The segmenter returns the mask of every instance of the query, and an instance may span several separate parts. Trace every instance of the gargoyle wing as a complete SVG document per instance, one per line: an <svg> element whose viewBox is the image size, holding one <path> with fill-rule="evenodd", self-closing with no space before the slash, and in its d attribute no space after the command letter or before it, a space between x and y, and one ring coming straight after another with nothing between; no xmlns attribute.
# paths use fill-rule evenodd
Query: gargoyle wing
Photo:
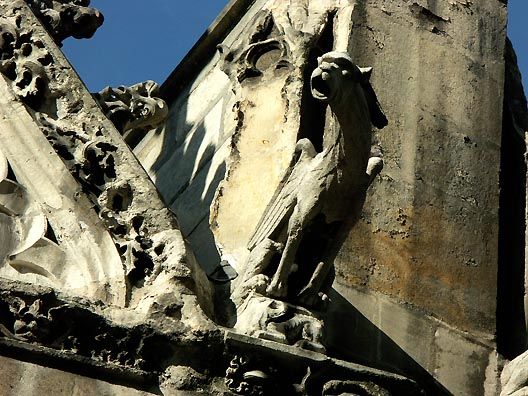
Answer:
<svg viewBox="0 0 528 396"><path fill-rule="evenodd" d="M315 157L316 152L312 143L307 139L300 139L296 146L295 153L289 166L284 172L281 181L263 213L247 246L250 250L277 231L284 223L293 210L297 202L297 192L309 168L308 163Z"/></svg>

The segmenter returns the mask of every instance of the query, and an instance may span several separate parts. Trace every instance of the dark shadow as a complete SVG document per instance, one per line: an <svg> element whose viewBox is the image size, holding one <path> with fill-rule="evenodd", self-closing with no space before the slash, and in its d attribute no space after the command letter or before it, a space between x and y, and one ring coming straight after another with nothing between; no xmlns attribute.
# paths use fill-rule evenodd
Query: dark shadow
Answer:
<svg viewBox="0 0 528 396"><path fill-rule="evenodd" d="M330 296L332 303L332 309L327 316L325 326L328 338L338 341L328 346L328 354L334 357L402 375L415 380L425 391L427 395L440 396L447 396L452 394L436 380L432 375L413 359L389 337L363 315L350 303L336 291L332 289ZM347 341L349 345L353 344L353 348L346 348L347 339L352 341ZM380 349L383 353L383 358L378 357Z"/></svg>
<svg viewBox="0 0 528 396"><path fill-rule="evenodd" d="M519 126L523 131L528 126L526 122L528 114L526 110L526 101L518 72L517 63L511 43L507 41L505 54L506 68L505 91L501 145L499 218L499 246L497 305L497 347L499 352L508 359L512 359L526 350L527 332L525 320L524 294L525 290L525 251L526 164L525 160L526 146L524 138L516 130Z"/></svg>
<svg viewBox="0 0 528 396"><path fill-rule="evenodd" d="M200 246L196 246L196 242L192 235L198 228L201 222L208 219L210 206L219 183L223 179L225 172L225 162L216 169L212 184L206 185L206 176L211 170L212 160L217 148L213 144L209 144L200 152L203 140L206 136L206 131L202 120L195 128L191 125L184 123L177 124L178 129L169 125L168 129L163 138L164 139L160 153L152 168L156 178L156 184L165 202L175 213L178 219L182 233L192 246L199 262L203 264L204 257L202 253L206 250L208 252L207 259L209 263L204 269L212 266L215 261L219 264L220 258L214 244L214 238L211 232L206 232L207 227L201 227L198 231L204 233L200 241ZM194 195L196 199L192 204L192 206L181 204L179 200ZM185 115L186 111L185 106L177 113ZM176 134L182 137L181 141L176 140ZM188 91L181 93L182 97L188 95ZM208 274L213 271L205 270ZM210 254L216 251L216 255Z"/></svg>
<svg viewBox="0 0 528 396"><path fill-rule="evenodd" d="M200 120L194 125L185 122L184 118L188 112L188 98L191 93L189 85L178 93L178 96L170 95L182 104L167 122L167 126L159 154L151 168L155 176L155 183L164 201L176 215L182 234L189 244L200 267L211 282L210 286L211 294L208 299L227 301L223 303L222 312L215 312L216 320L222 322L222 317L227 316L223 311L233 309L229 307L229 300L223 297L236 273L227 263L222 263L209 222L210 208L220 183L225 178L226 162L213 164L214 156L227 138L222 119L216 136L208 143L203 141L209 137L203 119L227 92L215 93L215 97L204 97L202 101L210 103L204 109ZM220 304L210 301L214 307ZM176 101L168 106L179 105ZM229 110L224 108L223 113Z"/></svg>

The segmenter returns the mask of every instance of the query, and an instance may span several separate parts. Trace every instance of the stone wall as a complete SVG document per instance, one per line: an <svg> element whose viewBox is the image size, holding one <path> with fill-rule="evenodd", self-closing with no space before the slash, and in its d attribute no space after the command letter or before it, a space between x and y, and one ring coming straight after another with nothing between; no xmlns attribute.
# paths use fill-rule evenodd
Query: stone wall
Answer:
<svg viewBox="0 0 528 396"><path fill-rule="evenodd" d="M462 2L405 2L400 4L369 0L358 7L349 51L358 63L375 67L372 80L389 121L388 127L378 133L377 138L384 154L385 168L368 193L361 219L348 234L335 261L337 276L335 287L341 302L361 311L359 316L338 310L336 320L342 323L343 315L350 318L350 332L340 334L338 345L342 349L344 341L353 354L365 355L353 337L366 331L357 325L366 319L375 325L370 342L363 341L374 360L395 365L401 365L400 348L416 363L424 368L455 394L485 394L483 383L496 366L494 344L497 292L499 180L504 80L504 56L506 9L500 1ZM492 386L486 394L495 394Z"/></svg>
<svg viewBox="0 0 528 396"><path fill-rule="evenodd" d="M393 2L372 0L353 2L352 33L343 40L357 65L374 67L371 82L390 123L384 130L375 132L375 143L382 149L385 168L369 190L360 219L341 237L335 262L336 274L328 327L333 353L376 366L398 370L430 382L430 387L462 395L495 394L498 365L494 342L497 293L499 178L504 82L504 56L506 7L501 1L415 1ZM222 258L241 272L247 240L280 179L281 170L286 167L302 128L281 120L289 111L282 102L291 80L265 80L237 91L239 84L225 69L225 51L236 49L255 28L250 22L260 9L276 7L273 1L257 1L217 44L221 44L220 51L209 51L209 61L196 70L178 92L169 92L172 99L169 120L164 128L150 132L134 151L181 222L181 228L206 273L214 277ZM240 91L254 108L240 106ZM336 10L349 2L335 2Z"/></svg>
<svg viewBox="0 0 528 396"><path fill-rule="evenodd" d="M25 362L11 358L4 357L0 357L0 363L2 368L0 371L0 381L2 385L0 389L3 395L8 396L16 396L20 395L31 396L45 394L60 396L83 395L95 394L100 395L125 396L140 396L155 395L152 393L138 390L125 386L115 384L60 370Z"/></svg>
<svg viewBox="0 0 528 396"><path fill-rule="evenodd" d="M226 162L230 152L230 140L237 126L236 114L233 108L235 104L229 78L219 67L220 53L213 50L208 53L209 57L206 64L196 69L192 78L182 83L178 92L167 92L165 85L165 96L174 95L166 125L160 129L151 131L136 148L134 152L155 183L167 205L176 213L183 234L195 250L195 254L206 273L211 274L217 269L219 257L209 225L209 219L212 203L220 182L224 179L226 172ZM230 46L236 41L244 25L248 23L264 2L260 1L255 4L225 38L224 45Z"/></svg>

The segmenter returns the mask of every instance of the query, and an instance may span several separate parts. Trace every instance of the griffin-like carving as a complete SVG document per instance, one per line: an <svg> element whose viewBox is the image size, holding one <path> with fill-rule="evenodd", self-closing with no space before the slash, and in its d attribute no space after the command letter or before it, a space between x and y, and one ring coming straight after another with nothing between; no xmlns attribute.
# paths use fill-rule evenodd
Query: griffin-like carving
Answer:
<svg viewBox="0 0 528 396"><path fill-rule="evenodd" d="M263 272L266 265L259 260L254 260L251 256L270 257L262 253L260 246L271 246L269 241L280 254L280 260L264 294L284 299L288 294L288 277L298 269L304 271L302 262L298 262L298 250L304 236L316 218L321 219L327 224L343 221L349 214L352 204L359 194L365 191L372 179L382 167L382 160L378 157L370 157L372 124L381 129L388 123L380 108L369 81L371 69L361 69L354 65L348 54L340 52L329 52L318 58L318 66L311 75L311 92L316 99L328 103L339 124L325 127L322 151L317 152L311 141L305 138L298 141L293 158L272 198L264 212L248 245L251 252L249 260ZM331 263L320 262L307 282L296 297L309 305L314 303L329 271Z"/></svg>
<svg viewBox="0 0 528 396"><path fill-rule="evenodd" d="M159 125L165 120L168 114L168 107L164 100L159 98L159 85L153 81L147 81L127 87L122 85L116 88L107 87L98 93L94 94L95 98L108 118L113 122L116 127L123 135L125 140L131 147L142 137L141 133L146 131Z"/></svg>

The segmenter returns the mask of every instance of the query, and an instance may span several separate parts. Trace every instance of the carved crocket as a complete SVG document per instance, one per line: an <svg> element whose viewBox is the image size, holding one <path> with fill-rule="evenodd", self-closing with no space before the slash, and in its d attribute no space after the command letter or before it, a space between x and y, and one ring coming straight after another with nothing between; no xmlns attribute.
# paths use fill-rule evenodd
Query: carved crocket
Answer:
<svg viewBox="0 0 528 396"><path fill-rule="evenodd" d="M134 146L146 130L157 126L163 123L168 114L168 107L164 100L158 97L159 91L159 85L153 81L150 80L127 87L123 85L116 88L107 87L98 93L94 94L94 97L101 107L107 117L113 122L116 127L123 135L125 140L130 146Z"/></svg>
<svg viewBox="0 0 528 396"><path fill-rule="evenodd" d="M59 45L65 39L71 36L78 39L85 38L91 38L104 21L103 15L96 9L90 7L90 0L26 0L27 3L42 22Z"/></svg>
<svg viewBox="0 0 528 396"><path fill-rule="evenodd" d="M378 157L370 157L372 124L380 129L387 125L387 121L381 110L369 81L371 69L359 69L345 52L329 52L318 58L318 66L311 76L311 92L314 98L328 104L339 124L325 128L322 151L318 153L309 139L300 139L297 143L294 156L269 204L264 212L248 245L250 252L248 267L258 265L260 274L267 263L255 263L254 256L264 257L259 246L270 246L270 240L284 246L279 250L280 260L265 293L271 296L283 298L288 295L288 276L297 269L303 271L303 262L296 262L298 250L306 231L316 218L323 216L326 224L341 222L349 215L351 204L358 194L365 191L373 178L381 170L382 160ZM322 285L331 264L322 262L316 268L308 283L297 296L302 299L308 297L312 304ZM256 271L250 269L254 276Z"/></svg>

